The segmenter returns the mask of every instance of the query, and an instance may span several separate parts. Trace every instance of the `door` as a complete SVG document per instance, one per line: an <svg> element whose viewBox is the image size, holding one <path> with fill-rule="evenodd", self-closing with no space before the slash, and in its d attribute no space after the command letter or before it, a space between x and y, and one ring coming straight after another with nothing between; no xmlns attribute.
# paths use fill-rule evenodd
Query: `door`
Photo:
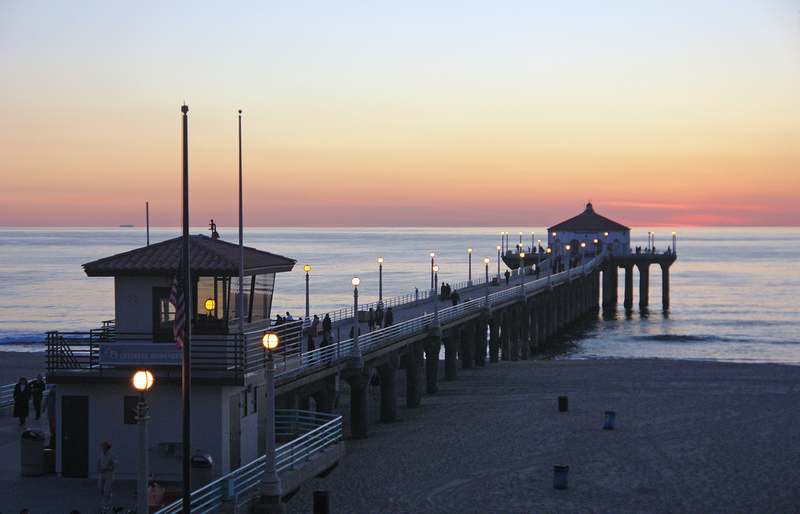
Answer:
<svg viewBox="0 0 800 514"><path fill-rule="evenodd" d="M88 478L89 464L88 419L88 396L68 396L64 395L61 399L62 427L61 431L62 437L61 443L62 453L62 476L68 478Z"/></svg>
<svg viewBox="0 0 800 514"><path fill-rule="evenodd" d="M241 464L241 443L240 439L241 431L241 395L237 393L230 397L230 444L229 448L230 462L230 471L232 472L238 469Z"/></svg>

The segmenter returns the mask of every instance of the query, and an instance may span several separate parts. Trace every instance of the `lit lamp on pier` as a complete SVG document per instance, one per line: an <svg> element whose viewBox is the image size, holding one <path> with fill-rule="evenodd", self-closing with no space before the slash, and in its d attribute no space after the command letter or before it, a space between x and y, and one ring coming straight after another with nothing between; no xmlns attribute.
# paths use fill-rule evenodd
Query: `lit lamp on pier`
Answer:
<svg viewBox="0 0 800 514"><path fill-rule="evenodd" d="M581 257L584 258L585 256L585 250L586 244L587 243L583 242L581 244L581 249L580 254L581 252Z"/></svg>
<svg viewBox="0 0 800 514"><path fill-rule="evenodd" d="M520 241L519 242L519 246L522 247L522 238L523 234L521 230L519 233L519 237Z"/></svg>
<svg viewBox="0 0 800 514"><path fill-rule="evenodd" d="M277 334L266 332L262 338L262 344L267 352L265 367L265 395L266 399L265 404L266 411L265 415L266 423L265 432L266 442L265 465L260 484L260 492L262 508L261 512L274 512L279 511L281 498L281 480L277 473L275 457L276 448L275 427L274 379L275 371L273 351L278 347L279 341Z"/></svg>
<svg viewBox="0 0 800 514"><path fill-rule="evenodd" d="M379 296L378 307L382 309L383 309L382 294L382 265L384 261L385 260L381 257L378 258L379 268Z"/></svg>
<svg viewBox="0 0 800 514"><path fill-rule="evenodd" d="M676 231L673 231L672 233L672 237L673 241L672 250L673 254L677 254L676 245Z"/></svg>
<svg viewBox="0 0 800 514"><path fill-rule="evenodd" d="M145 402L144 392L152 386L153 382L153 375L148 371L142 370L135 373L132 380L134 386L140 393L140 398L137 408L137 423L139 427L139 437L137 487L137 512L147 512L148 506L148 457L147 442L148 438L147 425L149 418L147 414L149 408Z"/></svg>
<svg viewBox="0 0 800 514"><path fill-rule="evenodd" d="M497 275L499 281L500 276L500 272L501 252L501 246L497 246L498 256L498 264Z"/></svg>
<svg viewBox="0 0 800 514"><path fill-rule="evenodd" d="M304 267L304 271L306 272L305 281L306 283L305 314L306 321L308 322L310 315L309 291L309 274L311 267L307 263Z"/></svg>
<svg viewBox="0 0 800 514"><path fill-rule="evenodd" d="M593 242L594 242L595 246L595 255L599 255L600 251L599 245L599 241L596 237Z"/></svg>
<svg viewBox="0 0 800 514"><path fill-rule="evenodd" d="M608 243L608 232L604 232L604 238L603 245L607 245ZM605 251L605 248L602 250Z"/></svg>
<svg viewBox="0 0 800 514"><path fill-rule="evenodd" d="M432 271L431 274L431 289L435 292L434 276L434 272ZM431 251L430 255L431 259L431 265L432 269L433 270L435 253Z"/></svg>
<svg viewBox="0 0 800 514"><path fill-rule="evenodd" d="M363 360L359 345L358 330L358 287L360 284L360 280L358 277L354 277L351 281L351 283L354 287L354 305L353 328L353 332L352 345L350 355L352 362L352 366L359 369L363 367Z"/></svg>
<svg viewBox="0 0 800 514"><path fill-rule="evenodd" d="M535 239L535 234L533 230L531 233L532 248L531 246L532 251L536 252Z"/></svg>
<svg viewBox="0 0 800 514"><path fill-rule="evenodd" d="M213 298L209 298L205 301L204 306L208 313L210 317L214 312L216 307L216 303L214 299Z"/></svg>
<svg viewBox="0 0 800 514"><path fill-rule="evenodd" d="M540 264L540 258L541 256L539 250L541 247L541 239L538 239L537 242L537 248L535 248L535 251L537 255L537 270Z"/></svg>
<svg viewBox="0 0 800 514"><path fill-rule="evenodd" d="M486 275L485 277L486 281L485 288L485 303L484 307L487 308L489 307L489 285L488 272L490 259L487 256L484 260L485 266L485 271Z"/></svg>
<svg viewBox="0 0 800 514"><path fill-rule="evenodd" d="M525 270L524 263L525 253L520 251L520 265L521 287L521 294L524 298L525 294L525 290L524 292L525 284L525 273L524 268Z"/></svg>
<svg viewBox="0 0 800 514"><path fill-rule="evenodd" d="M472 286L471 267L471 257L473 249L472 248L468 248L469 266L468 282L468 286Z"/></svg>
<svg viewBox="0 0 800 514"><path fill-rule="evenodd" d="M436 333L440 330L440 326L438 314L438 277L439 265L432 265L432 271L434 274L434 318L432 327Z"/></svg>

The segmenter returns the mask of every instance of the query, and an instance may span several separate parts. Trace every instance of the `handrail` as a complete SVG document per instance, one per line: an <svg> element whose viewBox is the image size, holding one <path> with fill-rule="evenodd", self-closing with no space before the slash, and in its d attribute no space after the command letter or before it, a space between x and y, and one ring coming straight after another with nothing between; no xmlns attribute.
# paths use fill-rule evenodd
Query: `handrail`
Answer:
<svg viewBox="0 0 800 514"><path fill-rule="evenodd" d="M301 433L303 429L312 429L288 443L277 448L275 453L276 469L278 473L292 470L302 461L308 461L315 455L324 451L328 447L341 441L342 437L342 417L334 415L315 412L286 410L280 409L275 412L276 436L286 435L296 432ZM265 466L265 456L261 456L238 469L191 493L191 513L196 514L205 514L214 513L219 506L226 502L250 497L257 492ZM182 510L182 499L159 510L154 514L174 514Z"/></svg>
<svg viewBox="0 0 800 514"><path fill-rule="evenodd" d="M359 348L362 354L380 347L411 336L426 334L432 327L434 313L428 313L422 316L365 334L359 335ZM342 361L348 359L353 345L352 338L317 349L302 353L299 360L295 361L292 366L276 373L276 380L285 380L302 373L313 367L330 365L337 360ZM523 292L526 296L544 289L567 282L575 275L582 275L598 266L603 257L599 256L591 259L582 265L551 276L535 279L525 283ZM439 309L439 324L447 323L482 311L485 306L485 296L480 296L454 306ZM502 290L489 295L489 306L512 301L519 301L522 292L519 286Z"/></svg>

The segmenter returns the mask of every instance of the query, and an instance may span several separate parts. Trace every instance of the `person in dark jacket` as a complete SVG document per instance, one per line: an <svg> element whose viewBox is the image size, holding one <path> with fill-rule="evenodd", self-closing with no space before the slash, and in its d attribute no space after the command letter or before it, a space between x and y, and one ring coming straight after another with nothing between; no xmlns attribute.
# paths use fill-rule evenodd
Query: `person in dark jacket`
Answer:
<svg viewBox="0 0 800 514"><path fill-rule="evenodd" d="M388 327L392 325L394 320L393 318L393 314L392 307L389 307L385 315L385 322L384 327Z"/></svg>
<svg viewBox="0 0 800 514"><path fill-rule="evenodd" d="M14 406L13 416L19 418L19 424L21 425L25 423L25 421L29 414L29 401L31 397L31 388L25 377L21 377L15 387L13 392Z"/></svg>
<svg viewBox="0 0 800 514"><path fill-rule="evenodd" d="M330 335L330 334L332 327L332 322L330 318L329 314L326 313L325 317L323 319L322 324L323 330L323 334Z"/></svg>
<svg viewBox="0 0 800 514"><path fill-rule="evenodd" d="M31 393L33 401L33 405L36 413L35 419L40 419L42 406L42 401L44 393L46 389L46 385L43 378L42 374L38 374L36 380L31 383Z"/></svg>

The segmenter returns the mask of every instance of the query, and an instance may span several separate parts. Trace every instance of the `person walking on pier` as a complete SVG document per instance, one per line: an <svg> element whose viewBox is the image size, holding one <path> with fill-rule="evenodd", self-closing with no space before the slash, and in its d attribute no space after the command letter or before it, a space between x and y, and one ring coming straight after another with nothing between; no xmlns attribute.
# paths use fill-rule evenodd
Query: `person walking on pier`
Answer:
<svg viewBox="0 0 800 514"><path fill-rule="evenodd" d="M506 270L504 275L505 277L506 285L508 285L509 284L510 276L511 275L509 270Z"/></svg>
<svg viewBox="0 0 800 514"><path fill-rule="evenodd" d="M377 308L375 321L378 328L382 327L382 325L384 318L384 312L380 305Z"/></svg>
<svg viewBox="0 0 800 514"><path fill-rule="evenodd" d="M112 493L112 489L115 470L117 466L117 457L111 450L111 443L106 440L101 445L102 451L99 457L96 469L98 474L98 490L103 494L103 501L102 505L104 509L110 508L110 504Z"/></svg>
<svg viewBox="0 0 800 514"><path fill-rule="evenodd" d="M36 415L35 414L35 419L40 419L42 407L42 403L43 395L46 389L46 385L43 379L42 374L38 374L36 380L31 383L31 393L34 407Z"/></svg>
<svg viewBox="0 0 800 514"><path fill-rule="evenodd" d="M332 323L330 317L328 313L326 313L324 318L322 322L323 334L330 334L332 327Z"/></svg>
<svg viewBox="0 0 800 514"><path fill-rule="evenodd" d="M19 424L21 425L25 423L25 421L29 414L29 402L31 395L31 389L25 377L21 377L15 387L13 392L14 406L13 416L19 418Z"/></svg>
<svg viewBox="0 0 800 514"><path fill-rule="evenodd" d="M371 306L368 313L368 327L370 332L374 331L375 325L375 315L374 310Z"/></svg>
<svg viewBox="0 0 800 514"><path fill-rule="evenodd" d="M393 319L393 314L392 307L389 307L386 313L385 318L385 323L384 327L386 328L392 325L394 320Z"/></svg>

